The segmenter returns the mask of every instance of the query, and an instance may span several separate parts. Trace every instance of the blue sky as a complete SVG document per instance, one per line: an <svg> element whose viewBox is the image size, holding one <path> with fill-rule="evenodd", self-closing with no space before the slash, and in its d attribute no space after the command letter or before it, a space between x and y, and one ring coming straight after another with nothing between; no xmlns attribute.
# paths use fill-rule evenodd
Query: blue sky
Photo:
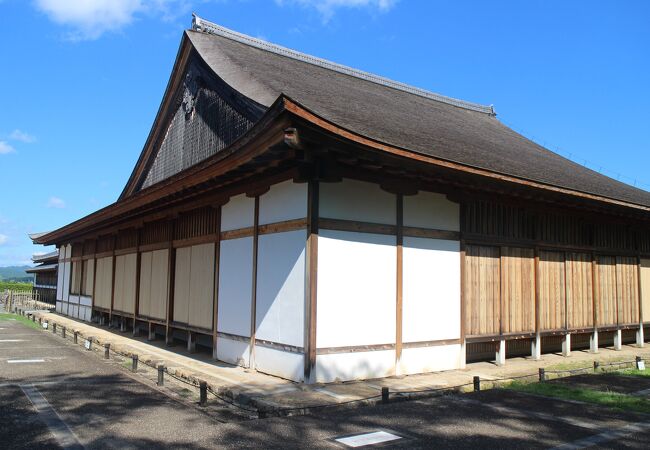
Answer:
<svg viewBox="0 0 650 450"><path fill-rule="evenodd" d="M249 0L0 0L0 266L27 262L31 254L48 249L32 246L26 233L55 229L115 201L124 185L141 150L162 97L183 31L190 26L192 10L205 18L241 32L446 95L495 106L499 119L528 137L582 164L650 191L650 1L569 1Z"/></svg>

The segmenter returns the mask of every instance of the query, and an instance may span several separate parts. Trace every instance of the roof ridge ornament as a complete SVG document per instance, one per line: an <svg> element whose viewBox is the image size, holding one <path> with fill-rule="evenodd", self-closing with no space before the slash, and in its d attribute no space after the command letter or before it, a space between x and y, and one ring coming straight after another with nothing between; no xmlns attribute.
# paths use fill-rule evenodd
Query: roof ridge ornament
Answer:
<svg viewBox="0 0 650 450"><path fill-rule="evenodd" d="M430 99L462 108L496 116L493 104L488 106L449 97L376 75L306 54L237 32L201 18L193 12L192 17L192 30L216 35L267 51L344 74Z"/></svg>

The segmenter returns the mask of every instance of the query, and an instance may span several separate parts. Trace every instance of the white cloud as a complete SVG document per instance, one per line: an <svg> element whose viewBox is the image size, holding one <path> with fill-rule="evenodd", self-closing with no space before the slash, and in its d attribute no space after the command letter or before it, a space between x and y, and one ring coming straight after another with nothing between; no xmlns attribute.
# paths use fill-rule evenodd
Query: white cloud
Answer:
<svg viewBox="0 0 650 450"><path fill-rule="evenodd" d="M37 9L47 15L49 19L58 24L66 26L73 30L66 36L72 40L79 40L96 39L106 32L116 31L130 24L133 20L136 13L144 9L146 0L36 0L35 5Z"/></svg>
<svg viewBox="0 0 650 450"><path fill-rule="evenodd" d="M398 0L275 0L278 5L283 6L287 4L297 4L304 7L308 7L316 9L321 15L324 22L328 22L335 13L337 9L346 8L367 8L371 10L382 12L387 12L396 4Z"/></svg>
<svg viewBox="0 0 650 450"><path fill-rule="evenodd" d="M65 208L66 204L65 205L65 201L60 198L52 196L48 201L47 206L49 208L55 208L60 209Z"/></svg>
<svg viewBox="0 0 650 450"><path fill-rule="evenodd" d="M109 32L117 32L131 24L143 15L154 15L165 21L169 22L188 15L194 5L199 0L35 0L35 8L43 13L52 21L67 28L66 38L75 41L96 39ZM189 15L186 20L189 22Z"/></svg>
<svg viewBox="0 0 650 450"><path fill-rule="evenodd" d="M9 138L13 140L18 141L25 143L32 143L36 141L36 137L20 130L19 129L15 129L9 136Z"/></svg>
<svg viewBox="0 0 650 450"><path fill-rule="evenodd" d="M1 141L0 139L0 155L5 154L11 153L15 152L15 149L9 144L5 141Z"/></svg>

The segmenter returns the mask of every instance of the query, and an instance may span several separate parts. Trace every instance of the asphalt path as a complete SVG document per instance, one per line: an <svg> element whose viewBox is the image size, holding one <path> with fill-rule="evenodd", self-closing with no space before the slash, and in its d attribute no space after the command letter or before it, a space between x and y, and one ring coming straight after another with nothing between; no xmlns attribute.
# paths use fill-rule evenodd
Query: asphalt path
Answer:
<svg viewBox="0 0 650 450"><path fill-rule="evenodd" d="M105 361L97 355L47 332L30 328L16 321L0 320L0 447L14 449L51 448L109 448L132 449L181 448L344 448L335 439L380 431L400 437L383 445L392 448L527 448L647 448L650 435L650 420L647 416L623 413L600 407L554 400L500 390L487 391L475 394L454 395L354 409L325 409L306 416L246 420L233 416L233 420L224 420L225 416L210 414L131 374L118 364Z"/></svg>

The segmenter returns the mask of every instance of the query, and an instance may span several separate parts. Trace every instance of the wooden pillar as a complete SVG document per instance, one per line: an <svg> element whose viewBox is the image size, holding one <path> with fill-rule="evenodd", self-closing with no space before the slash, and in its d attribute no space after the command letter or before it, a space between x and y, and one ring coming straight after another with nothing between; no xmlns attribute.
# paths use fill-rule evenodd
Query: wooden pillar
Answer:
<svg viewBox="0 0 650 450"><path fill-rule="evenodd" d="M592 253L592 292L593 314L593 330L592 334L590 338L590 353L598 353L599 342L598 341L598 302L597 298L598 290L597 286L598 284L598 276L597 263L596 259L595 254Z"/></svg>
<svg viewBox="0 0 650 450"><path fill-rule="evenodd" d="M113 324L113 314L115 291L115 278L116 260L115 251L117 238L117 234L113 236L112 255L112 261L111 284L112 287L111 292L111 300L109 312L109 324L108 322L109 329Z"/></svg>
<svg viewBox="0 0 650 450"><path fill-rule="evenodd" d="M535 290L534 294L535 296L534 300L535 316L535 329L536 333L531 345L531 357L535 360L541 360L541 333L540 300L539 270L539 248L534 248L534 278Z"/></svg>
<svg viewBox="0 0 650 450"><path fill-rule="evenodd" d="M255 366L255 351L256 329L256 305L257 283L258 250L259 232L259 195L255 195L254 212L253 241L252 281L251 302L250 344L249 357L249 367L254 368Z"/></svg>
<svg viewBox="0 0 650 450"><path fill-rule="evenodd" d="M313 381L315 377L316 355L317 299L317 278L318 256L319 212L319 182L316 180L310 180L308 184L307 227L305 277L305 326L304 349L304 381L309 382Z"/></svg>
<svg viewBox="0 0 650 450"><path fill-rule="evenodd" d="M173 315L174 301L174 291L175 269L175 259L176 253L173 245L174 231L174 219L171 222L171 227L169 243L168 262L167 297L168 299L166 313L165 336L165 341L166 345L171 346L173 343L173 331L171 328L171 319Z"/></svg>
<svg viewBox="0 0 650 450"><path fill-rule="evenodd" d="M395 367L396 376L401 374L402 339L403 315L403 194L397 194L396 197L396 335L395 356L396 360Z"/></svg>
<svg viewBox="0 0 650 450"><path fill-rule="evenodd" d="M499 333L501 337L497 349L495 358L496 360L496 364L500 366L505 365L506 355L506 342L503 336L504 332L504 291L503 287L505 283L505 280L503 268L503 247L499 247L500 256L499 257L499 275L500 279L499 288Z"/></svg>
<svg viewBox="0 0 650 450"><path fill-rule="evenodd" d="M93 285L91 303L91 319L92 321L93 309L95 302L96 289L97 269L97 256L96 258L98 240L96 239L94 244L93 265Z"/></svg>
<svg viewBox="0 0 650 450"><path fill-rule="evenodd" d="M218 300L220 264L220 253L221 231L221 214L222 210L220 205L215 213L217 214L215 240L215 249L214 253L215 263L213 294L213 332L212 336L213 350L212 355L214 359L217 359L217 337L218 315Z"/></svg>
<svg viewBox="0 0 650 450"><path fill-rule="evenodd" d="M140 250L141 238L141 229L136 229L136 269L135 296L133 316L133 331L132 329L133 336L138 336L139 332L137 324L137 320L139 308L140 279L141 273L141 254Z"/></svg>
<svg viewBox="0 0 650 450"><path fill-rule="evenodd" d="M644 331L643 322L644 324L642 293L642 272L641 259L639 255L637 258L637 266L638 288L638 298L639 306L638 304L639 320L639 328L636 334L636 343L638 347L643 348L644 346Z"/></svg>
<svg viewBox="0 0 650 450"><path fill-rule="evenodd" d="M460 248L460 317L461 321L460 326L460 342L461 346L460 351L460 369L464 369L466 366L466 321L465 288L464 290L465 278L465 245L461 235ZM461 219L461 224L463 223ZM461 210L462 212L462 205Z"/></svg>

